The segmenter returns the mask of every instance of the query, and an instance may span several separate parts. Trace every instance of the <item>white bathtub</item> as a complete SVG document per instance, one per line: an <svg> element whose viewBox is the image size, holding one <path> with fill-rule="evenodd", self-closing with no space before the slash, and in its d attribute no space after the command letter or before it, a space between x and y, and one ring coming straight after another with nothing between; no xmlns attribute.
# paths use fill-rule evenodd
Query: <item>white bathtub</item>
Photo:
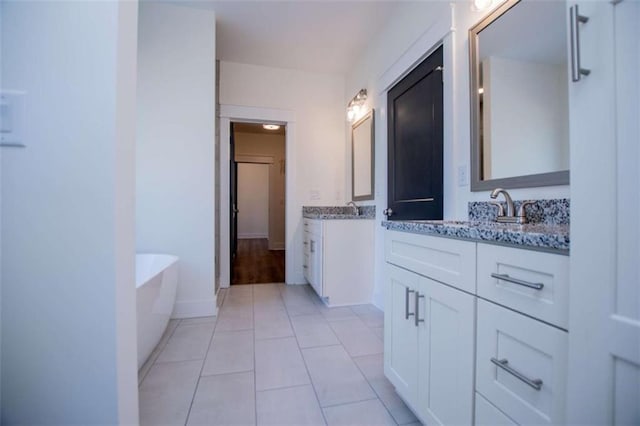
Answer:
<svg viewBox="0 0 640 426"><path fill-rule="evenodd" d="M136 254L137 331L138 361L138 369L140 369L160 340L167 326L174 307L178 276L178 260L176 256L160 254Z"/></svg>

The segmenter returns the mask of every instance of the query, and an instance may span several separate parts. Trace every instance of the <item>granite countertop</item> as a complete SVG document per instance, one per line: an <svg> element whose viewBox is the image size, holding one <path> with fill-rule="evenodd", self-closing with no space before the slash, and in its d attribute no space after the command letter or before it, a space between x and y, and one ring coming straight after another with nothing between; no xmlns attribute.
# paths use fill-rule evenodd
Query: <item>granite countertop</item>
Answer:
<svg viewBox="0 0 640 426"><path fill-rule="evenodd" d="M358 206L360 215L355 215L352 207L348 206L303 206L303 217L305 218L323 220L358 220L367 219L371 220L375 219L375 206Z"/></svg>
<svg viewBox="0 0 640 426"><path fill-rule="evenodd" d="M413 220L406 221L383 221L382 225L391 230L479 241L547 251L552 251L568 255L570 246L569 229L569 224L551 224L541 223L520 225L481 221Z"/></svg>

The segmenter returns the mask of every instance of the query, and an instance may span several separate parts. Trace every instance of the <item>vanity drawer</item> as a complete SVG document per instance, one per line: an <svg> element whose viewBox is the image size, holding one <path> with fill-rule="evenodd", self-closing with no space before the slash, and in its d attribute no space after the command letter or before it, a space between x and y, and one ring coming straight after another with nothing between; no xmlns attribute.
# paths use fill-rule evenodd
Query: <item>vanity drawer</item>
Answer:
<svg viewBox="0 0 640 426"><path fill-rule="evenodd" d="M479 243L477 249L477 291L479 296L568 330L569 267L569 256Z"/></svg>
<svg viewBox="0 0 640 426"><path fill-rule="evenodd" d="M516 423L490 403L483 396L476 392L475 397L475 426L491 426L514 425L518 424Z"/></svg>
<svg viewBox="0 0 640 426"><path fill-rule="evenodd" d="M474 294L476 290L475 282L476 264L476 243L439 237L392 231L385 231L385 255L386 261L424 276Z"/></svg>
<svg viewBox="0 0 640 426"><path fill-rule="evenodd" d="M314 234L319 235L321 232L322 228L322 224L320 220L309 219L305 218L303 221L303 226L305 231Z"/></svg>
<svg viewBox="0 0 640 426"><path fill-rule="evenodd" d="M476 390L507 416L518 424L563 424L565 417L565 401L568 334L564 331L478 298L478 307L476 363Z"/></svg>

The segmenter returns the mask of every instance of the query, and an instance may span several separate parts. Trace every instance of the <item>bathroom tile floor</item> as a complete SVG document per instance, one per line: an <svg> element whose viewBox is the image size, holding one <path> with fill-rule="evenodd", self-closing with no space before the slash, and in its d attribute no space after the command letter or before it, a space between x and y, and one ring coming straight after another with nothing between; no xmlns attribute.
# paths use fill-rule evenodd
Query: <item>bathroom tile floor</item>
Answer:
<svg viewBox="0 0 640 426"><path fill-rule="evenodd" d="M309 286L287 286L283 284L233 286L220 294L221 306L217 317L171 321L161 342L139 373L140 421L144 425L420 425L416 418L397 395L393 387L383 374L383 313L372 305L334 308L327 308Z"/></svg>

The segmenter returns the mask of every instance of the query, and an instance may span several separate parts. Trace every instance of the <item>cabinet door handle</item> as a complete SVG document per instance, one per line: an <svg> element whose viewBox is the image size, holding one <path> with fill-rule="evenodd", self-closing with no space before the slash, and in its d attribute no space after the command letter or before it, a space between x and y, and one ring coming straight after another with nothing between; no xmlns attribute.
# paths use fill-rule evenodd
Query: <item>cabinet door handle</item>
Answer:
<svg viewBox="0 0 640 426"><path fill-rule="evenodd" d="M540 290L544 287L544 283L533 283L515 278L511 277L507 274L503 274L491 273L491 277L500 280L508 282L526 287L538 290Z"/></svg>
<svg viewBox="0 0 640 426"><path fill-rule="evenodd" d="M407 287L405 287L405 319L409 319L409 317L414 315L414 313L410 313L409 310L409 297L410 293L414 293L414 290L411 290Z"/></svg>
<svg viewBox="0 0 640 426"><path fill-rule="evenodd" d="M543 383L542 379L532 379L526 376L510 366L507 359L503 359L499 360L493 357L489 360L498 367L509 373L520 380L536 390L540 391Z"/></svg>
<svg viewBox="0 0 640 426"><path fill-rule="evenodd" d="M419 322L424 322L425 320L419 318L419 299L426 297L423 295L419 295L421 294L417 291L416 290L415 303L415 312L414 323L416 327L419 326Z"/></svg>
<svg viewBox="0 0 640 426"><path fill-rule="evenodd" d="M571 54L571 65L572 81L576 82L580 81L582 76L588 76L591 71L581 67L580 52L580 31L579 24L588 22L589 18L585 16L580 15L578 9L578 5L575 5L570 8L570 22Z"/></svg>

